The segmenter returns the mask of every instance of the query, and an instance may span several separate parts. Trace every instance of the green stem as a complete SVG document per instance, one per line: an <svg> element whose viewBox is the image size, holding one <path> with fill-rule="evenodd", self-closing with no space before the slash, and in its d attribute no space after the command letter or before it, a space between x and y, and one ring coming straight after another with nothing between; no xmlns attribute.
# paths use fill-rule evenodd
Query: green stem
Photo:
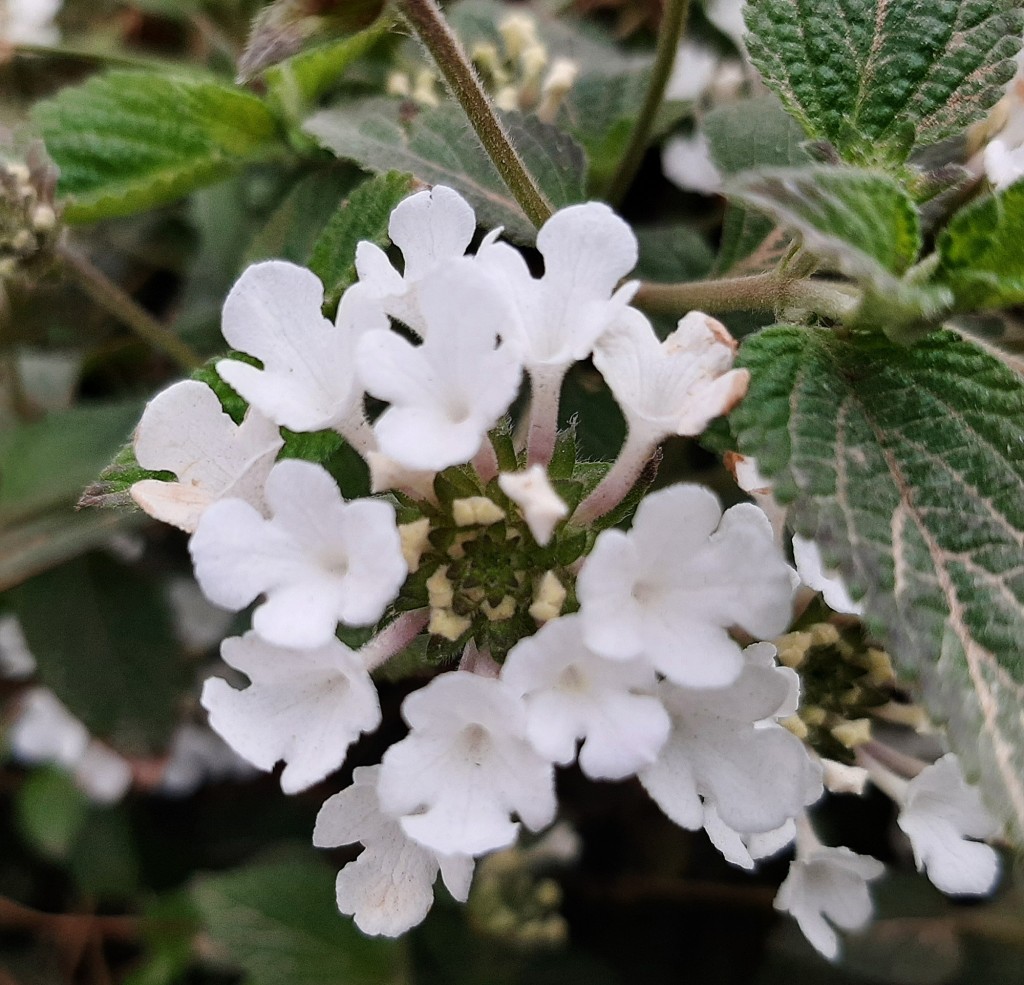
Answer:
<svg viewBox="0 0 1024 985"><path fill-rule="evenodd" d="M635 299L636 305L651 314L679 315L691 310L718 313L742 310L776 310L783 307L801 307L833 320L841 320L851 317L859 302L858 298L847 291L844 285L819 280L786 278L774 272L714 280L668 284L642 282Z"/></svg>
<svg viewBox="0 0 1024 985"><path fill-rule="evenodd" d="M551 216L553 209L513 146L460 42L449 26L435 0L400 0L399 5L402 13L438 66L448 86L461 105L495 167L508 188L534 226L539 227Z"/></svg>
<svg viewBox="0 0 1024 985"><path fill-rule="evenodd" d="M140 338L172 359L184 370L190 371L201 365L202 361L189 345L162 324L112 281L83 255L73 248L64 245L58 248L58 254L63 261L65 268L89 297L121 322Z"/></svg>
<svg viewBox="0 0 1024 985"><path fill-rule="evenodd" d="M631 185L642 162L656 117L663 100L665 90L672 71L677 51L687 19L690 0L667 0L658 34L657 48L644 103L637 118L626 150L604 196L613 206L621 202Z"/></svg>

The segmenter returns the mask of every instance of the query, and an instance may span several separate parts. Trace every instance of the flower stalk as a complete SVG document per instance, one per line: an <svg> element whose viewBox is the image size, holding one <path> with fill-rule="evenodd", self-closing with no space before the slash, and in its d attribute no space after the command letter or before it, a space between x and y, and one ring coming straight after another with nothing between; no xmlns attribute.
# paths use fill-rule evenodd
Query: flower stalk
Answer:
<svg viewBox="0 0 1024 985"><path fill-rule="evenodd" d="M462 107L492 162L508 188L534 226L539 227L551 216L553 209L513 145L460 42L448 24L435 0L401 0L400 10L436 63L450 89Z"/></svg>

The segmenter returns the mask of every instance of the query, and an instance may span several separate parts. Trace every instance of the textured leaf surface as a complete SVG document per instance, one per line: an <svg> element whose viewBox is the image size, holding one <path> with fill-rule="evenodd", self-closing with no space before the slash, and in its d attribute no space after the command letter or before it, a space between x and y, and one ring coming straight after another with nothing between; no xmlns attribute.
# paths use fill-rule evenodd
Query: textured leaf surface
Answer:
<svg viewBox="0 0 1024 985"><path fill-rule="evenodd" d="M327 300L332 303L337 301L344 290L356 280L354 261L356 246L363 239L384 247L389 243L388 228L391 212L412 190L412 178L407 174L391 171L370 178L360 184L332 215L313 248L309 266L324 283Z"/></svg>
<svg viewBox="0 0 1024 985"><path fill-rule="evenodd" d="M20 621L30 648L37 661L40 680L97 736L109 738L120 751L137 755L163 753L180 712L180 702L191 681L191 672L182 660L160 585L100 554L88 555L34 578L4 596Z"/></svg>
<svg viewBox="0 0 1024 985"><path fill-rule="evenodd" d="M196 881L191 895L204 919L207 933L215 949L247 973L246 985L323 985L326 981L352 985L396 985L406 981L403 949L397 941L363 936L348 918L340 917L334 905L334 871L309 850L294 849L276 858Z"/></svg>
<svg viewBox="0 0 1024 985"><path fill-rule="evenodd" d="M980 117L1001 97L1004 84L1014 75L1013 57L1020 47L1022 12L1009 0L836 0L826 3L809 0L750 0L746 9L749 54L768 85L776 91L812 137L830 141L846 159L858 163L903 163L914 145L927 145L957 134Z"/></svg>
<svg viewBox="0 0 1024 985"><path fill-rule="evenodd" d="M758 173L739 178L726 187L728 193L798 233L809 251L833 264L841 271L855 278L872 277L880 270L900 275L914 262L921 247L921 235L918 213L911 199L898 183L882 173L852 169L820 166L802 169L783 169Z"/></svg>
<svg viewBox="0 0 1024 985"><path fill-rule="evenodd" d="M934 280L949 286L954 293L958 307L964 310L1005 307L1024 303L1024 183L1020 181L1001 194L983 198L957 213L938 239L940 262Z"/></svg>
<svg viewBox="0 0 1024 985"><path fill-rule="evenodd" d="M65 215L70 222L84 222L141 211L169 201L229 173L243 162L263 158L280 149L275 118L260 98L216 81L147 72L114 71L63 91L35 108L34 119L42 132L48 151L61 170L59 192L68 197Z"/></svg>
<svg viewBox="0 0 1024 985"><path fill-rule="evenodd" d="M368 98L314 114L304 128L329 150L376 173L402 169L431 184L446 184L462 193L475 207L480 224L486 226L502 225L511 238L530 243L536 232L498 175L459 107L449 104L404 118L402 104L390 99ZM509 113L503 118L512 141L555 208L584 200L586 161L582 150L569 135L532 117Z"/></svg>
<svg viewBox="0 0 1024 985"><path fill-rule="evenodd" d="M752 372L751 392L729 419L742 454L754 455L781 500L791 504L790 519L797 532L816 539L828 563L839 567L856 596L863 595L869 620L885 630L889 649L904 673L920 682L920 696L933 717L948 724L951 742L1018 843L1024 841L1024 493L1024 382L1000 363L950 332L935 333L913 348L898 347L875 335L850 342L825 331L777 325L743 344L740 361Z"/></svg>

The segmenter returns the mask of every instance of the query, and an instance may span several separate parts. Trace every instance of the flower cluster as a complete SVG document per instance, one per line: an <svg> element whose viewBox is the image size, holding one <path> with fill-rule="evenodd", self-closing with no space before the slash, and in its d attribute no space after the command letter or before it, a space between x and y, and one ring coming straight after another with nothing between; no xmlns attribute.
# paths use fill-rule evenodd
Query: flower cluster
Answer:
<svg viewBox="0 0 1024 985"><path fill-rule="evenodd" d="M680 483L643 496L660 443L670 435L696 435L743 397L748 374L732 367L734 344L719 322L691 312L663 342L631 302L638 243L629 227L603 204L574 205L553 215L536 237L545 272L536 277L520 253L491 232L471 254L476 216L459 194L440 186L405 199L391 215L390 238L404 260L401 270L373 243L358 245L355 282L342 297L333 320L323 316L324 289L312 272L282 261L247 269L225 302L222 331L239 357L219 361L216 372L249 406L241 419L230 418L212 389L197 381L180 382L151 401L136 432L135 453L141 467L175 474L136 482L131 495L149 514L187 530L197 579L210 601L233 612L255 603L251 631L223 643L222 658L251 681L240 691L221 678L208 681L201 697L214 729L239 753L264 771L285 763L279 779L285 792L303 791L338 769L358 736L377 729L383 716L371 673L401 653L439 670L401 705L409 733L323 806L313 836L320 847L362 843L363 850L337 877L337 903L366 933L396 935L424 919L438 873L454 897L466 900L477 858L513 845L522 825L539 832L556 818L555 767L574 763L595 781L636 777L667 815L686 829L704 829L728 860L745 867L791 842L806 808L822 794L821 761L784 723L798 711L800 679L767 642L741 646L735 638L773 639L790 625L794 579L765 514L751 503L725 510L705 488ZM569 368L591 358L623 411L629 434L614 465L579 460L572 430L558 431L560 391ZM292 455L282 431L337 434L365 460L373 495L347 500L327 467ZM799 917L831 910L797 886L802 868L791 877L782 902ZM529 407L514 427L510 412L528 383ZM366 631L358 649L339 641L339 628Z"/></svg>

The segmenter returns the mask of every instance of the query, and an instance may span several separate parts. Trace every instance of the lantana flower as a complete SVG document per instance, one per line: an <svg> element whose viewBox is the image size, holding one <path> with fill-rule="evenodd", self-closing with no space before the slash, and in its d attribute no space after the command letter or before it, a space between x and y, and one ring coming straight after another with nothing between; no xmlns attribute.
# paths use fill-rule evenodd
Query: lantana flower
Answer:
<svg viewBox="0 0 1024 985"><path fill-rule="evenodd" d="M220 648L225 663L249 677L251 685L239 691L220 678L208 679L203 689L202 703L209 713L211 727L250 762L264 770L271 770L280 759L287 763L280 780L285 793L300 792L342 766L348 746L363 732L372 731L380 724L381 714L376 690L358 654L332 638L316 649L287 649L267 643L252 631L239 638L226 639Z"/></svg>
<svg viewBox="0 0 1024 985"><path fill-rule="evenodd" d="M213 389L199 381L182 381L161 392L148 403L134 437L135 458L144 469L174 472L177 482L147 479L134 483L129 491L133 499L148 514L188 532L194 531L204 510L218 499L237 498L264 512L263 486L283 443L278 426L253 407L248 410L242 422L237 426L223 409Z"/></svg>
<svg viewBox="0 0 1024 985"><path fill-rule="evenodd" d="M339 622L353 626L373 625L400 588L407 572L392 505L380 501L360 500L346 503L331 476L321 467L305 461L287 460L277 464L268 477L265 489L269 520L241 499L222 500L206 510L190 543L197 579L210 600L227 609L240 610L262 593L267 597L254 613L253 626L264 639L279 646L317 647L329 642Z"/></svg>
<svg viewBox="0 0 1024 985"><path fill-rule="evenodd" d="M401 709L412 732L385 752L379 786L380 802L387 813L400 818L403 831L416 842L439 853L475 855L503 847L515 840L519 826L509 818L515 812L531 830L540 830L553 820L556 807L551 763L534 749L527 738L525 710L513 688L501 680L459 671L443 674L406 698Z"/></svg>
<svg viewBox="0 0 1024 985"><path fill-rule="evenodd" d="M758 508L743 503L723 513L716 497L706 489L680 484L649 495L638 508L630 531L604 530L581 570L577 584L585 642L598 654L615 659L645 658L674 684L695 687L720 687L735 681L743 666L740 648L729 636L728 628L737 624L761 639L781 633L788 621L791 592L790 570L774 546L770 525Z"/></svg>

